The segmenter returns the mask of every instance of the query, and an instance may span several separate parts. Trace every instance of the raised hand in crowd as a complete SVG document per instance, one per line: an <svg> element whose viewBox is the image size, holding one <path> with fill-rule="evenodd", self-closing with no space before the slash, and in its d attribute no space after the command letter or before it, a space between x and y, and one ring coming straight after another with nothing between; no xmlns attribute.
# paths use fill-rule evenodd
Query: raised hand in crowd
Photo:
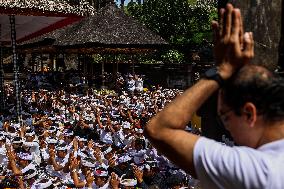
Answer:
<svg viewBox="0 0 284 189"><path fill-rule="evenodd" d="M73 145L74 151L77 151L78 149L78 140L75 136L73 140Z"/></svg>
<svg viewBox="0 0 284 189"><path fill-rule="evenodd" d="M118 176L119 175L117 175L113 172L112 171L110 181L110 185L112 189L119 189L120 180Z"/></svg>
<svg viewBox="0 0 284 189"><path fill-rule="evenodd" d="M87 185L89 188L88 181L86 184L85 182L80 180L78 176L78 171L80 164L80 160L76 159L78 158L73 157L69 165L70 174L73 180L74 184L76 188L81 188ZM88 179L87 177L86 180Z"/></svg>
<svg viewBox="0 0 284 189"><path fill-rule="evenodd" d="M94 146L94 142L91 138L91 140L89 140L87 144L87 148L90 150L92 150Z"/></svg>
<svg viewBox="0 0 284 189"><path fill-rule="evenodd" d="M20 128L19 133L19 135L22 139L25 135L26 131L27 130L25 125L22 125Z"/></svg>
<svg viewBox="0 0 284 189"><path fill-rule="evenodd" d="M64 135L62 133L58 136L58 140L64 140Z"/></svg>
<svg viewBox="0 0 284 189"><path fill-rule="evenodd" d="M74 156L74 151L73 151L71 152L70 152L68 160L69 166L70 164L73 160Z"/></svg>
<svg viewBox="0 0 284 189"><path fill-rule="evenodd" d="M86 175L86 187L91 188L92 188L94 180L94 176L92 175L91 171L88 171Z"/></svg>
<svg viewBox="0 0 284 189"><path fill-rule="evenodd" d="M43 139L39 141L39 145L40 149L44 149L48 146L47 145L44 139Z"/></svg>
<svg viewBox="0 0 284 189"><path fill-rule="evenodd" d="M134 121L134 120L132 116L132 111L128 109L127 112L128 117L130 122L133 123Z"/></svg>
<svg viewBox="0 0 284 189"><path fill-rule="evenodd" d="M110 131L110 132L115 133L116 132L113 127L112 123L108 124L107 126Z"/></svg>
<svg viewBox="0 0 284 189"><path fill-rule="evenodd" d="M20 169L18 167L16 163L16 155L14 151L12 149L11 145L6 145L6 150L7 150L6 152L9 162L8 166L12 171L14 175L22 175L22 173Z"/></svg>
<svg viewBox="0 0 284 189"><path fill-rule="evenodd" d="M78 158L73 157L70 162L69 165L69 170L71 171L78 170L80 164L80 160L76 159Z"/></svg>
<svg viewBox="0 0 284 189"><path fill-rule="evenodd" d="M3 125L3 128L7 133L10 126L10 122L9 121L5 121Z"/></svg>
<svg viewBox="0 0 284 189"><path fill-rule="evenodd" d="M134 175L138 182L138 183L142 183L143 181L143 171L139 169L136 165L132 165L133 169L133 171Z"/></svg>
<svg viewBox="0 0 284 189"><path fill-rule="evenodd" d="M55 159L56 153L54 149L49 149L49 155L50 159Z"/></svg>
<svg viewBox="0 0 284 189"><path fill-rule="evenodd" d="M21 176L16 177L17 179L18 185L19 183L18 189L25 189L25 187L26 189L25 184L23 180L23 177Z"/></svg>
<svg viewBox="0 0 284 189"><path fill-rule="evenodd" d="M7 144L6 145L6 154L8 158L9 161L12 162L10 161L15 161L16 157L15 153L12 149L11 145Z"/></svg>

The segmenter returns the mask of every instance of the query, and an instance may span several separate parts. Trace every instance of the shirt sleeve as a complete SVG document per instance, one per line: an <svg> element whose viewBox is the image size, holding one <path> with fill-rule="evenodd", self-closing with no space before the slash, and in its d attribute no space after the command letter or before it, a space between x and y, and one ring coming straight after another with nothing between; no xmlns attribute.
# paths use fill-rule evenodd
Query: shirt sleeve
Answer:
<svg viewBox="0 0 284 189"><path fill-rule="evenodd" d="M220 143L213 140L202 137L195 143L194 152L194 164L196 172L201 184L204 189L209 188L211 189L216 188L228 188L232 189L247 188L253 189L254 188L266 188L266 184L268 179L268 167L267 169L269 163L264 153L251 148L245 147L231 147L223 145Z"/></svg>

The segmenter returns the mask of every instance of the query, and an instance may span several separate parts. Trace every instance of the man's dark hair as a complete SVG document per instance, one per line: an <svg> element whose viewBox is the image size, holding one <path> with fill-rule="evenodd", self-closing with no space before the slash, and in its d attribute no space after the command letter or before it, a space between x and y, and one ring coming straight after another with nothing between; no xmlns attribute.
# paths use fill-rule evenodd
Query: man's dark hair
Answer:
<svg viewBox="0 0 284 189"><path fill-rule="evenodd" d="M265 121L277 121L284 120L284 80L278 76L274 74L267 69L265 67L253 64L251 64L243 67L235 74L232 77L225 85L222 89L222 98L226 104L234 110L237 115L241 115L241 109L247 102L251 102L256 106L258 115L262 115Z"/></svg>

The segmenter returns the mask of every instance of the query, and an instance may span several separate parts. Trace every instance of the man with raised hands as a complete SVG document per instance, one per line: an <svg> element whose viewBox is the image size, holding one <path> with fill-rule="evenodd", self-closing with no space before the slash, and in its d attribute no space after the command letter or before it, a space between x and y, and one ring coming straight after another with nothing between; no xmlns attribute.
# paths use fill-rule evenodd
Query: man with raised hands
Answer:
<svg viewBox="0 0 284 189"><path fill-rule="evenodd" d="M282 172L284 166L284 81L262 66L249 63L254 55L252 33L243 33L241 13L239 9L235 9L231 4L227 4L226 8L220 10L220 21L212 24L215 37L215 48L216 68L208 70L202 79L169 104L165 108L149 121L144 132L155 147L173 162L189 173L196 176L201 182L202 188L228 188L232 189L247 188L268 188L279 189L284 188L284 176ZM218 114L221 122L231 134L234 140L239 146L230 147L210 139L186 132L185 128L192 116L207 99L218 90Z"/></svg>

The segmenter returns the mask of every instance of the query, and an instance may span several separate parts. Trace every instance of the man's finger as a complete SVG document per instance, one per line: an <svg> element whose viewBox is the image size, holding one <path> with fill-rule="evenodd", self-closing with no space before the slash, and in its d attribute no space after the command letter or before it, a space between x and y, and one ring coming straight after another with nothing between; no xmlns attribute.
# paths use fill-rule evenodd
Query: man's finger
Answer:
<svg viewBox="0 0 284 189"><path fill-rule="evenodd" d="M244 33L243 22L240 10L238 9L237 9L239 12L239 25L240 29L239 34L240 43L242 50L244 48L243 46L244 40L243 42L244 38Z"/></svg>
<svg viewBox="0 0 284 189"><path fill-rule="evenodd" d="M225 13L225 9L221 8L219 12L219 36L222 36L223 34L224 20Z"/></svg>
<svg viewBox="0 0 284 189"><path fill-rule="evenodd" d="M231 4L227 4L226 6L225 17L224 15L225 21L224 20L225 24L223 27L223 36L225 36L230 37L231 33L232 23L232 13L234 9L232 5Z"/></svg>
<svg viewBox="0 0 284 189"><path fill-rule="evenodd" d="M244 35L244 54L245 58L249 58L249 59L253 58L254 54L254 43L253 36L252 32L248 33L247 31Z"/></svg>
<svg viewBox="0 0 284 189"><path fill-rule="evenodd" d="M234 9L232 13L232 28L231 32L233 33L231 33L234 37L234 39L239 39L240 31L240 13L239 9Z"/></svg>
<svg viewBox="0 0 284 189"><path fill-rule="evenodd" d="M219 42L219 26L218 22L214 21L212 21L211 26L212 26L213 34L213 42L215 45L218 40Z"/></svg>

